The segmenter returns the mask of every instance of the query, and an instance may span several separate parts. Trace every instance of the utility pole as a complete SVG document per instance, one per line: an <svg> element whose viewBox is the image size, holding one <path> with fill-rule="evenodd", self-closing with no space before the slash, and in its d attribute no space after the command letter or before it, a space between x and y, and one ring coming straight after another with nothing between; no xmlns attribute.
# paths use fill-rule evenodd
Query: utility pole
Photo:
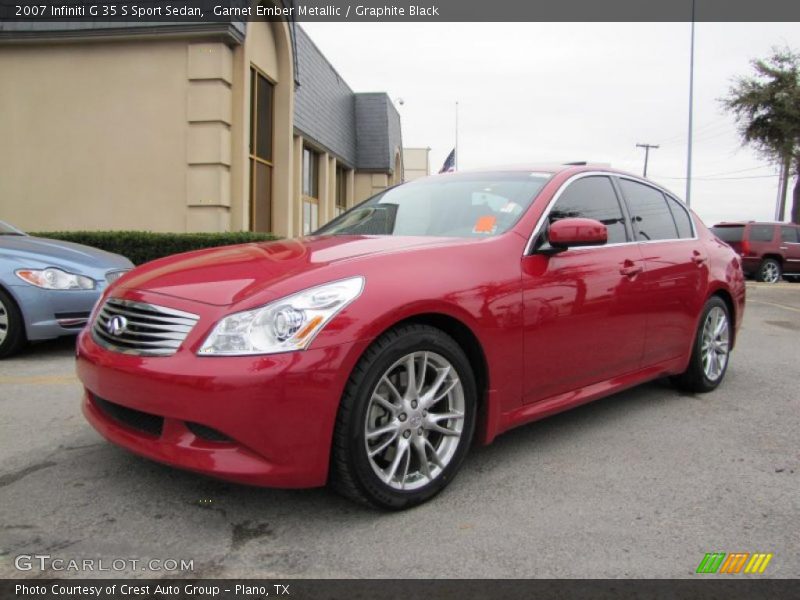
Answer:
<svg viewBox="0 0 800 600"><path fill-rule="evenodd" d="M779 177L778 196L776 204L775 219L780 222L784 221L785 217L786 198L788 189L788 185L790 177L791 158L781 160Z"/></svg>
<svg viewBox="0 0 800 600"><path fill-rule="evenodd" d="M637 143L635 147L644 148L645 150L645 157L643 173L643 177L647 177L647 170L649 157L649 153L650 149L657 149L660 147L657 145Z"/></svg>

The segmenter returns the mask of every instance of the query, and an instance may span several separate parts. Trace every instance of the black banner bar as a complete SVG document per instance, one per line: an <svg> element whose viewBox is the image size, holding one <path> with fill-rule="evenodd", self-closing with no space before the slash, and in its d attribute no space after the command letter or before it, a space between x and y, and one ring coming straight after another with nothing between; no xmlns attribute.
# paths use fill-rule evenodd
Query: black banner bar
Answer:
<svg viewBox="0 0 800 600"><path fill-rule="evenodd" d="M745 599L756 600L792 600L800 598L800 587L796 579L758 579L752 576L737 578L721 578L698 575L697 579L673 580L316 580L270 579L236 580L231 579L201 580L173 579L149 580L95 579L60 579L0 580L0 598L23 600L265 600L269 599L298 600L495 600L577 599L582 600L629 599L664 600L697 598L727 600Z"/></svg>
<svg viewBox="0 0 800 600"><path fill-rule="evenodd" d="M274 4L268 0L258 3L238 0L0 0L0 32L4 21L31 23L34 30L37 23L69 23L91 21L100 29L132 25L145 26L155 23L224 23L233 21L270 20L364 22L571 22L676 22L692 20L693 0L491 0L302 0L283 0ZM700 22L800 22L800 2L792 0L694 0L694 20Z"/></svg>

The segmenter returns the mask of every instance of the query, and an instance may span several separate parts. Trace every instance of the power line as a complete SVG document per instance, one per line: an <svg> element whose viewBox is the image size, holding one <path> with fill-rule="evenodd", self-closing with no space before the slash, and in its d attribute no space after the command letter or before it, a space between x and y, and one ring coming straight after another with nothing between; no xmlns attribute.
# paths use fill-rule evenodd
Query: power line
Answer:
<svg viewBox="0 0 800 600"><path fill-rule="evenodd" d="M707 174L697 176L702 178L709 177L714 177L718 176L736 174L738 173L751 171L768 168L773 168L768 165L763 165L761 166L755 167L730 171Z"/></svg>
<svg viewBox="0 0 800 600"><path fill-rule="evenodd" d="M731 125L729 121L726 118L722 117L714 121L706 123L695 128L694 129L695 134L705 135L712 132L721 131L724 129L730 129ZM661 144L667 146L682 144L686 139L686 133L682 133L662 139Z"/></svg>

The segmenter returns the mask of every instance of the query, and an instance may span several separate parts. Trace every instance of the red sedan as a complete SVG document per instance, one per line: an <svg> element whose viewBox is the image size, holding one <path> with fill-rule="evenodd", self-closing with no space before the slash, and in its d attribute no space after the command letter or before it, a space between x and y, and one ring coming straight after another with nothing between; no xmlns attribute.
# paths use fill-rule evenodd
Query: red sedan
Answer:
<svg viewBox="0 0 800 600"><path fill-rule="evenodd" d="M388 189L345 213L308 238L206 250L162 259L133 270L106 291L78 342L77 369L85 388L84 413L92 425L112 442L150 459L237 482L280 487L331 486L352 499L391 509L407 508L431 498L453 479L474 439L485 445L506 430L656 378L671 376L677 385L696 392L710 392L723 381L743 311L746 291L739 257L668 191L638 177L588 165L447 174Z"/></svg>

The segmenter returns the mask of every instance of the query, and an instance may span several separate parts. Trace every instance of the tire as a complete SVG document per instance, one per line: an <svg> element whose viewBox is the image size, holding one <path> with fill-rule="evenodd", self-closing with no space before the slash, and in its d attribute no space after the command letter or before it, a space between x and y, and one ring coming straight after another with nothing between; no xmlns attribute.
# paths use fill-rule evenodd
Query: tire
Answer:
<svg viewBox="0 0 800 600"><path fill-rule="evenodd" d="M13 355L23 347L26 341L24 330L24 326L21 314L14 300L2 289L0 289L0 359Z"/></svg>
<svg viewBox="0 0 800 600"><path fill-rule="evenodd" d="M762 261L761 265L759 267L756 277L759 282L772 283L777 283L781 281L782 275L782 268L780 262L775 259L770 258Z"/></svg>
<svg viewBox="0 0 800 600"><path fill-rule="evenodd" d="M441 330L425 325L412 324L398 327L384 334L367 349L349 378L341 403L335 428L331 458L330 483L337 492L354 501L389 510L407 509L429 500L447 486L456 474L470 446L475 429L477 390L474 375L465 353L455 341ZM413 365L415 386L410 384L409 365Z"/></svg>
<svg viewBox="0 0 800 600"><path fill-rule="evenodd" d="M712 296L707 302L702 313L695 339L691 358L687 370L681 374L672 378L676 386L689 392L704 393L709 392L717 388L725 377L730 357L730 342L732 338L732 328L729 310L725 302L717 296ZM719 324L718 317L724 317L724 323ZM716 369L714 362L716 358Z"/></svg>

